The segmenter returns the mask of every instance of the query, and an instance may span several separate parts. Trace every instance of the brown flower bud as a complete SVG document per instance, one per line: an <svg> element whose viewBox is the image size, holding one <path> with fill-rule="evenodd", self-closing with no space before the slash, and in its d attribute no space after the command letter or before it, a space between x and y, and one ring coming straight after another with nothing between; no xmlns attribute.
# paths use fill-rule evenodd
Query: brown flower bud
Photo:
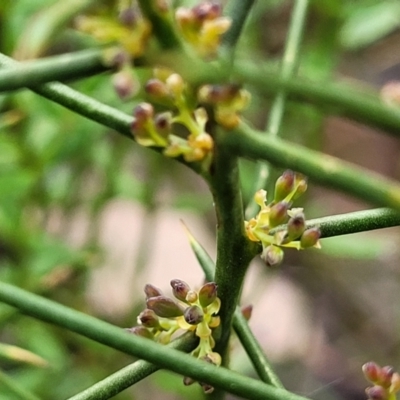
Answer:
<svg viewBox="0 0 400 400"><path fill-rule="evenodd" d="M137 326L135 327L124 329L128 332L135 335L144 337L149 339L153 339L154 337L153 335L146 327L142 326Z"/></svg>
<svg viewBox="0 0 400 400"><path fill-rule="evenodd" d="M217 295L217 291L218 285L214 282L209 282L204 285L201 288L198 293L199 299L199 301L202 307L205 308L209 305L216 299Z"/></svg>
<svg viewBox="0 0 400 400"><path fill-rule="evenodd" d="M167 97L169 95L169 91L167 87L161 80L157 79L152 79L148 80L145 86L145 91L150 95L159 98Z"/></svg>
<svg viewBox="0 0 400 400"><path fill-rule="evenodd" d="M391 384L392 377L395 371L393 367L391 366L385 366L381 368L379 375L379 384L385 388L389 388Z"/></svg>
<svg viewBox="0 0 400 400"><path fill-rule="evenodd" d="M295 215L289 219L287 226L287 231L284 237L283 236L282 244L285 244L299 238L303 233L305 229L306 224L305 223L305 218L304 213L300 212Z"/></svg>
<svg viewBox="0 0 400 400"><path fill-rule="evenodd" d="M286 170L277 180L275 184L275 188L274 201L278 202L282 200L288 195L290 194L293 189L294 184L295 176L294 172L290 170Z"/></svg>
<svg viewBox="0 0 400 400"><path fill-rule="evenodd" d="M365 392L366 392L367 395L369 400L387 400L388 398L388 394L386 390L381 386L376 385L372 387L368 387Z"/></svg>
<svg viewBox="0 0 400 400"><path fill-rule="evenodd" d="M189 291L190 291L190 287L187 283L183 281L178 279L173 279L170 283L173 290L173 294L175 298L184 302L187 302L186 297Z"/></svg>
<svg viewBox="0 0 400 400"><path fill-rule="evenodd" d="M163 295L162 291L156 287L150 284L146 284L144 289L146 296L146 298L161 296Z"/></svg>
<svg viewBox="0 0 400 400"><path fill-rule="evenodd" d="M194 305L194 306L187 307L184 312L184 318L187 323L191 325L196 325L203 321L204 315L202 309L199 307Z"/></svg>
<svg viewBox="0 0 400 400"><path fill-rule="evenodd" d="M154 311L159 317L170 318L177 317L183 315L184 309L177 303L173 300L165 296L159 296L155 297L147 298L146 304L149 309Z"/></svg>
<svg viewBox="0 0 400 400"><path fill-rule="evenodd" d="M366 363L362 366L362 370L366 379L376 384L379 380L380 372L381 369L379 365L374 362L371 361Z"/></svg>
<svg viewBox="0 0 400 400"><path fill-rule="evenodd" d="M139 104L134 108L133 112L133 116L139 121L146 121L154 117L154 110L153 106L149 103L144 102Z"/></svg>
<svg viewBox="0 0 400 400"><path fill-rule="evenodd" d="M244 318L248 321L250 320L252 314L253 306L251 305L246 305L248 306L244 306L241 308L241 312Z"/></svg>
<svg viewBox="0 0 400 400"><path fill-rule="evenodd" d="M321 232L319 228L317 227L311 227L313 228L306 229L301 236L300 240L300 244L302 248L307 248L312 247L317 243L321 236Z"/></svg>
<svg viewBox="0 0 400 400"><path fill-rule="evenodd" d="M191 385L196 382L193 378L189 377L184 377L183 379L183 383L186 387L187 386Z"/></svg>
<svg viewBox="0 0 400 400"><path fill-rule="evenodd" d="M287 219L288 217L287 212L289 208L289 203L282 201L273 205L270 210L269 215L269 227L272 228L284 223Z"/></svg>
<svg viewBox="0 0 400 400"><path fill-rule="evenodd" d="M138 322L140 321L141 324L145 327L150 328L159 327L159 321L157 316L154 311L149 309L146 309L140 313L138 317Z"/></svg>

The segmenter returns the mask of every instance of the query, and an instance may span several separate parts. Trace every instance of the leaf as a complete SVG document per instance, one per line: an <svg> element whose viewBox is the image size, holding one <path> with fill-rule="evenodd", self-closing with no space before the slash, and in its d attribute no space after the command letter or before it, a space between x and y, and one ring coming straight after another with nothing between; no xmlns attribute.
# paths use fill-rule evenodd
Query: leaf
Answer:
<svg viewBox="0 0 400 400"><path fill-rule="evenodd" d="M343 47L352 50L356 50L372 44L382 38L396 29L400 26L400 2L387 1L385 2L378 2L367 7L358 7L353 11L345 22L340 33L340 40Z"/></svg>

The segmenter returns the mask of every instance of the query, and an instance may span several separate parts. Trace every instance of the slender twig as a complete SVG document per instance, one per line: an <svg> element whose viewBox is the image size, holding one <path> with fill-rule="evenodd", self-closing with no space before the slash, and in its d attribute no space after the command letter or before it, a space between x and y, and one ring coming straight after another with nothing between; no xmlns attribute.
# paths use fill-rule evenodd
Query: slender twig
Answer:
<svg viewBox="0 0 400 400"><path fill-rule="evenodd" d="M139 5L141 10L144 15L151 23L153 32L157 39L161 47L169 50L179 48L181 44L180 40L171 22L165 12L157 9L158 5L156 0L138 0Z"/></svg>
<svg viewBox="0 0 400 400"><path fill-rule="evenodd" d="M40 400L40 398L23 388L19 383L15 381L9 376L0 369L0 383L7 387L7 388L22 400Z"/></svg>
<svg viewBox="0 0 400 400"><path fill-rule="evenodd" d="M49 322L126 353L146 360L160 367L165 368L180 374L225 390L230 393L250 399L281 400L305 400L305 398L282 389L276 388L256 380L246 377L222 367L215 366L142 337L130 334L121 329L96 318L84 314L6 283L0 281L0 301L15 307L27 314L38 319Z"/></svg>
<svg viewBox="0 0 400 400"><path fill-rule="evenodd" d="M100 381L83 391L69 398L69 400L105 400L114 396L160 369L159 367L146 361L138 360ZM174 348L183 351L187 352L193 349L198 340L193 334L188 333L170 343L168 347Z"/></svg>
<svg viewBox="0 0 400 400"><path fill-rule="evenodd" d="M100 73L110 69L110 65L106 65L103 61L102 51L97 49L95 50L88 50L50 57L43 59L15 64L10 62L10 68L0 70L0 92L14 90L30 86L58 80L67 80L76 79ZM7 65L9 59L0 54L0 64Z"/></svg>
<svg viewBox="0 0 400 400"><path fill-rule="evenodd" d="M226 148L239 156L247 157L254 160L266 160L279 167L289 168L303 173L316 182L329 187L341 190L377 205L389 207L400 210L400 184L379 174L331 156L296 145L278 138L270 138L252 129L244 123L235 131L225 135L222 140Z"/></svg>
<svg viewBox="0 0 400 400"><path fill-rule="evenodd" d="M379 209L366 210L330 216L313 219L306 221L306 226L309 227L318 226L321 231L321 238L325 238L348 234L352 234L367 231L392 227L399 226L400 224L400 212L386 208L377 208ZM283 225L271 230L271 234L275 233L276 231L285 229L287 228Z"/></svg>
<svg viewBox="0 0 400 400"><path fill-rule="evenodd" d="M230 0L227 5L224 11L225 15L232 19L232 23L230 28L223 37L222 42L222 48L233 49L236 45L238 41L247 18L255 0Z"/></svg>
<svg viewBox="0 0 400 400"><path fill-rule="evenodd" d="M227 348L230 335L233 316L238 302L246 270L253 254L250 250L251 244L244 235L243 210L239 181L237 158L228 151L218 141L219 134L217 134L214 159L209 185L213 195L217 220L217 259L214 279L218 286L218 295L221 299L221 308L219 314L221 318L220 336L217 340L215 351L224 356Z"/></svg>
<svg viewBox="0 0 400 400"><path fill-rule="evenodd" d="M239 307L236 307L233 319L233 327L236 333L251 361L255 369L261 380L276 387L283 387L283 386L279 378L275 373L270 363L250 329L247 321L243 316ZM215 269L215 265L211 257L201 244L196 240L186 227L190 243L197 259L205 274L207 280L212 281Z"/></svg>
<svg viewBox="0 0 400 400"><path fill-rule="evenodd" d="M294 8L292 13L290 25L286 41L280 72L282 78L287 79L294 75L296 69L299 61L300 47L303 35L309 1L307 0L296 0L294 4ZM285 107L287 94L283 88L277 92L272 105L266 129L267 135L276 136L279 134ZM254 192L261 188L265 188L269 179L271 166L266 162L258 164L253 191ZM248 205L246 212L246 217L249 218L253 217L258 207L253 198Z"/></svg>

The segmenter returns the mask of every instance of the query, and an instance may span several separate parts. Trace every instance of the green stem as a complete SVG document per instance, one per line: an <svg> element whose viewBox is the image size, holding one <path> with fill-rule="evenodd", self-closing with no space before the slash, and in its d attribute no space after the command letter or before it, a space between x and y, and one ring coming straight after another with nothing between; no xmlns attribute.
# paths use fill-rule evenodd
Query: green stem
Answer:
<svg viewBox="0 0 400 400"><path fill-rule="evenodd" d="M217 257L214 281L218 284L218 295L221 300L220 318L221 316L220 336L217 340L215 351L225 356L231 331L233 315L239 300L241 290L246 270L253 254L250 250L251 244L244 235L243 211L241 194L239 184L239 176L237 158L221 144L218 139L226 133L221 131L217 133L214 161L210 175L209 184L213 195L217 220Z"/></svg>
<svg viewBox="0 0 400 400"><path fill-rule="evenodd" d="M270 138L242 123L239 128L223 137L223 144L227 151L231 151L238 156L247 157L254 160L266 160L279 167L289 168L301 172L316 182L329 187L338 189L380 206L392 207L400 211L400 185L395 181L371 171L322 153L308 149L299 145L290 143L278 138Z"/></svg>
<svg viewBox="0 0 400 400"><path fill-rule="evenodd" d="M283 386L257 341L252 333L246 320L243 316L239 307L236 307L233 319L233 327L239 339L250 359L257 373L261 380L276 387L283 387ZM212 281L215 270L215 264L205 249L188 231L189 238L191 246L203 270L208 281Z"/></svg>
<svg viewBox="0 0 400 400"><path fill-rule="evenodd" d="M307 0L296 0L292 14L280 71L282 79L287 79L293 76L298 65L300 50L309 1ZM279 134L285 107L286 98L287 96L285 91L282 87L276 94L275 98L272 104L266 130L268 134L274 137ZM271 166L267 163L259 163L255 179L254 192L261 188L265 188L269 179ZM252 199L246 210L246 217L249 219L254 216L258 208L257 204Z"/></svg>
<svg viewBox="0 0 400 400"><path fill-rule="evenodd" d="M165 368L182 375L191 377L198 381L205 382L234 394L250 399L261 400L306 400L303 397L244 376L224 368L215 366L180 352L139 336L132 335L117 327L54 302L0 281L0 301L6 303L35 318L49 322L77 333L108 346L153 363L161 368Z"/></svg>
<svg viewBox="0 0 400 400"><path fill-rule="evenodd" d="M11 62L8 57L0 54L0 65L5 65L9 64L9 68L0 70L0 92L9 91L31 86L32 84L37 85L58 80L70 80L92 75L106 71L111 67L104 64L101 50L97 49L95 50L87 50L59 56L50 57L34 61L30 61L16 64Z"/></svg>
<svg viewBox="0 0 400 400"><path fill-rule="evenodd" d="M139 6L144 16L151 22L152 26L152 31L156 37L161 47L168 50L175 49L181 47L181 43L177 34L166 14L167 13L157 10L157 0L138 0Z"/></svg>
<svg viewBox="0 0 400 400"><path fill-rule="evenodd" d="M247 62L236 62L234 68L234 77L239 80L253 86L260 93L267 95L271 93L275 93L283 89L297 101L310 103L333 114L343 116L377 128L382 129L393 135L398 137L400 134L400 108L396 107L391 107L383 103L376 94L370 91L362 90L358 87L351 87L347 84L340 83L320 82L314 82L299 78L285 79L276 74L266 70L263 68Z"/></svg>
<svg viewBox="0 0 400 400"><path fill-rule="evenodd" d="M116 395L136 383L157 371L159 367L146 361L139 360L131 364L100 381L83 391L68 399L71 400L106 400ZM198 340L191 334L186 334L170 343L168 347L174 348L184 352L188 352L194 349Z"/></svg>
<svg viewBox="0 0 400 400"><path fill-rule="evenodd" d="M247 321L242 314L240 309L237 308L234 315L233 323L233 327L240 341L253 364L256 371L261 380L275 387L283 388L283 385L276 373L274 371L264 353L259 343L254 336L249 326Z"/></svg>
<svg viewBox="0 0 400 400"><path fill-rule="evenodd" d="M255 2L255 0L230 0L226 6L224 14L232 19L232 23L230 28L224 35L221 43L223 47L228 49L231 51L236 45L239 39L246 20L251 9Z"/></svg>
<svg viewBox="0 0 400 400"><path fill-rule="evenodd" d="M0 369L0 383L1 383L5 386L22 400L40 400L40 398L33 394L29 392L25 389L21 387L21 385L6 374Z"/></svg>
<svg viewBox="0 0 400 400"><path fill-rule="evenodd" d="M379 209L366 210L330 216L313 219L306 221L306 226L309 227L318 226L321 231L321 237L324 238L367 231L392 227L400 225L400 213L391 209L385 208L377 208ZM271 230L271 234L287 228L283 225Z"/></svg>

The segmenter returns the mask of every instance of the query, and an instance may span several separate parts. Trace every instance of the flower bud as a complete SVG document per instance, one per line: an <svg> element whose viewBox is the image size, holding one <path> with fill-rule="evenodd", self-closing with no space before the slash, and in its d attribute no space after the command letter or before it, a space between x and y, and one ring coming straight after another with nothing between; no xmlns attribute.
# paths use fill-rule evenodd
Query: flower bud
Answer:
<svg viewBox="0 0 400 400"><path fill-rule="evenodd" d="M165 296L158 296L156 297L152 297L147 299L146 304L148 308L152 310L160 317L168 318L172 318L177 317L183 315L184 309L177 303L173 300Z"/></svg>
<svg viewBox="0 0 400 400"><path fill-rule="evenodd" d="M157 98L163 98L168 96L169 95L169 91L167 87L161 80L157 79L151 79L149 80L148 80L145 86L145 89L146 93Z"/></svg>
<svg viewBox="0 0 400 400"><path fill-rule="evenodd" d="M144 337L150 339L154 339L154 337L153 335L146 327L142 326L135 326L137 327L127 328L126 331L128 332L135 335Z"/></svg>
<svg viewBox="0 0 400 400"><path fill-rule="evenodd" d="M174 280L171 280L170 284L173 290L173 294L175 298L184 302L187 302L186 297L188 293L190 290L190 286L185 282L181 280L177 279L172 279Z"/></svg>
<svg viewBox="0 0 400 400"><path fill-rule="evenodd" d="M290 218L288 223L287 226L287 231L284 237L283 236L282 244L285 244L290 242L300 237L303 233L305 229L305 218L304 213L300 212Z"/></svg>
<svg viewBox="0 0 400 400"><path fill-rule="evenodd" d="M218 285L214 282L209 282L202 286L198 293L199 299L199 301L202 307L205 308L213 302L217 297L217 291Z"/></svg>
<svg viewBox="0 0 400 400"><path fill-rule="evenodd" d="M288 218L287 211L289 208L289 203L282 201L275 204L270 208L269 217L269 228L272 228L284 223L287 219Z"/></svg>
<svg viewBox="0 0 400 400"><path fill-rule="evenodd" d="M167 137L170 132L171 132L172 120L172 114L169 112L165 112L157 114L154 120L154 125L158 133L164 137Z"/></svg>
<svg viewBox="0 0 400 400"><path fill-rule="evenodd" d="M193 291L194 290L189 290L189 291L186 296L186 302L190 303L194 303L198 300L198 296L197 292Z"/></svg>
<svg viewBox="0 0 400 400"><path fill-rule="evenodd" d="M222 361L221 355L219 353L215 352L208 352L202 359L217 366L220 366Z"/></svg>
<svg viewBox="0 0 400 400"><path fill-rule="evenodd" d="M203 21L207 19L210 20L215 19L221 15L222 11L221 5L217 3L207 1L209 2L203 2L192 8L192 12L193 12L195 18L201 21Z"/></svg>
<svg viewBox="0 0 400 400"><path fill-rule="evenodd" d="M184 312L184 318L187 323L191 325L197 325L201 322L203 321L204 315L202 309L199 307L194 305L194 306L187 307Z"/></svg>
<svg viewBox="0 0 400 400"><path fill-rule="evenodd" d="M112 81L113 87L117 94L122 100L126 100L132 97L137 92L138 88L138 84L132 75L130 71L126 69L122 69L122 70L114 74Z"/></svg>
<svg viewBox="0 0 400 400"><path fill-rule="evenodd" d="M246 305L248 306L244 306L241 308L241 312L244 318L248 321L250 320L252 314L253 306L251 305Z"/></svg>
<svg viewBox="0 0 400 400"><path fill-rule="evenodd" d="M397 393L400 389L400 377L399 373L395 372L392 377L391 381L391 385L389 390L390 390L391 393Z"/></svg>
<svg viewBox="0 0 400 400"><path fill-rule="evenodd" d="M393 367L391 366L385 366L381 368L379 375L379 384L385 388L389 388L391 384L392 377L394 373L395 372Z"/></svg>
<svg viewBox="0 0 400 400"><path fill-rule="evenodd" d="M267 246L269 247L264 248L261 257L263 259L267 266L276 266L280 264L283 260L284 254L283 250L279 247L272 245Z"/></svg>
<svg viewBox="0 0 400 400"><path fill-rule="evenodd" d="M317 244L317 243L321 236L321 232L319 228L317 227L311 227L313 228L306 229L301 236L300 241L301 248L307 248L312 247Z"/></svg>
<svg viewBox="0 0 400 400"><path fill-rule="evenodd" d="M166 80L166 85L170 92L176 97L180 97L182 94L184 90L185 84L182 77L178 74L176 73L172 73Z"/></svg>
<svg viewBox="0 0 400 400"><path fill-rule="evenodd" d="M133 116L139 121L147 121L153 118L154 114L154 110L153 106L149 103L147 103L143 102L136 106L133 111Z"/></svg>
<svg viewBox="0 0 400 400"><path fill-rule="evenodd" d="M191 385L196 382L193 378L189 377L184 377L183 379L183 383L186 387L187 386Z"/></svg>
<svg viewBox="0 0 400 400"><path fill-rule="evenodd" d="M308 186L307 179L307 178L300 174L296 173L295 176L295 185L296 189L294 194L293 195L292 200L295 200L301 196L306 191Z"/></svg>
<svg viewBox="0 0 400 400"><path fill-rule="evenodd" d="M214 387L208 384L200 383L201 387L202 387L205 394L210 394L214 391Z"/></svg>
<svg viewBox="0 0 400 400"><path fill-rule="evenodd" d="M378 386L376 385L372 387L368 387L365 392L366 392L367 395L369 400L388 400L388 394L386 390L381 386Z"/></svg>
<svg viewBox="0 0 400 400"><path fill-rule="evenodd" d="M290 194L293 189L295 177L294 172L290 170L286 170L277 180L275 186L274 202L278 202L284 199L285 199L286 196Z"/></svg>
<svg viewBox="0 0 400 400"><path fill-rule="evenodd" d="M374 362L371 361L366 363L362 366L362 370L366 379L376 384L379 380L380 372L381 369L379 365Z"/></svg>
<svg viewBox="0 0 400 400"><path fill-rule="evenodd" d="M161 290L150 284L146 284L144 290L146 295L146 299L152 297L162 296L163 294Z"/></svg>
<svg viewBox="0 0 400 400"><path fill-rule="evenodd" d="M138 17L137 11L134 8L131 7L124 9L122 9L118 17L119 21L124 25L129 27L133 27L137 21Z"/></svg>
<svg viewBox="0 0 400 400"><path fill-rule="evenodd" d="M151 328L159 327L159 321L157 316L154 311L149 309L146 309L140 313L138 317L138 323L141 323L144 327Z"/></svg>

